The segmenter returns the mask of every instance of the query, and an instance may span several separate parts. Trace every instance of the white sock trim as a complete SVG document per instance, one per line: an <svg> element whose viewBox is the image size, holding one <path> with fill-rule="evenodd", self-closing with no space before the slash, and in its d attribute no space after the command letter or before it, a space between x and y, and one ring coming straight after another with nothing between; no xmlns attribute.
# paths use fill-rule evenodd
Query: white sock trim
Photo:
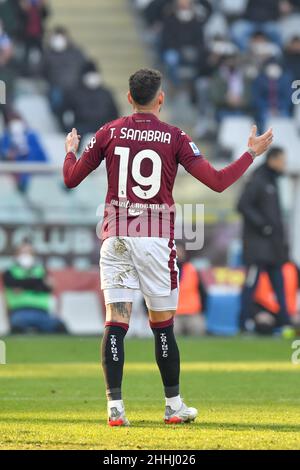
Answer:
<svg viewBox="0 0 300 470"><path fill-rule="evenodd" d="M112 408L117 408L119 412L124 410L124 405L123 400L110 400L107 402L107 406L109 410Z"/></svg>
<svg viewBox="0 0 300 470"><path fill-rule="evenodd" d="M165 398L166 402L166 406L170 406L174 411L178 411L181 408L182 404L182 399L180 395L177 396L169 398Z"/></svg>

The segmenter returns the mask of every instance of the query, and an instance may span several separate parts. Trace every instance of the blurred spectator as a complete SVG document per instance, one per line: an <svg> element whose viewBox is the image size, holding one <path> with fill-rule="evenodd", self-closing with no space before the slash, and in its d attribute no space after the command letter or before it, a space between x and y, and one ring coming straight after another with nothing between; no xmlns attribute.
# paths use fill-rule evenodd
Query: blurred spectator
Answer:
<svg viewBox="0 0 300 470"><path fill-rule="evenodd" d="M250 97L250 84L246 78L238 54L233 54L224 58L212 78L211 83L211 95L213 103L217 110L217 116L219 120L227 116L245 113L249 109Z"/></svg>
<svg viewBox="0 0 300 470"><path fill-rule="evenodd" d="M47 157L38 137L36 133L27 127L21 116L17 114L10 114L6 127L3 134L0 139L0 159L9 162L47 162ZM25 192L28 186L30 178L30 174L21 174L16 176L18 188L20 191Z"/></svg>
<svg viewBox="0 0 300 470"><path fill-rule="evenodd" d="M88 133L94 133L102 126L106 123L118 118L119 114L117 106L111 91L103 85L103 81L102 76L93 62L89 62L83 67L81 77L78 85L74 91L70 93L64 108L73 113L74 118L73 122L68 124L67 129L75 126L82 137Z"/></svg>
<svg viewBox="0 0 300 470"><path fill-rule="evenodd" d="M271 42L265 34L261 32L255 32L250 38L247 51L241 55L244 59L245 65L255 67L256 76L267 61L276 58L280 59L282 54L281 48L277 45Z"/></svg>
<svg viewBox="0 0 300 470"><path fill-rule="evenodd" d="M282 266L288 260L288 250L279 198L277 179L284 173L286 158L283 149L274 147L267 153L266 162L255 171L243 192L238 205L238 209L243 216L244 224L243 234L244 252L244 259L247 269L246 281L242 293L240 321L240 326L243 331L247 328L247 322L252 316L253 295L258 281L259 275L263 270L268 274L280 307L280 311L277 317L278 326L290 325L290 321L287 310L282 270Z"/></svg>
<svg viewBox="0 0 300 470"><path fill-rule="evenodd" d="M15 261L10 268L4 273L3 278L5 289L5 298L9 314L12 333L24 333L32 331L43 333L65 333L66 329L63 323L57 318L49 314L51 302L51 288L47 274L43 266L37 262L32 245L25 241L17 250Z"/></svg>
<svg viewBox="0 0 300 470"><path fill-rule="evenodd" d="M285 70L288 70L291 74L291 80L296 80L300 79L300 30L299 32L299 36L295 36L287 43L285 47L284 62Z"/></svg>
<svg viewBox="0 0 300 470"><path fill-rule="evenodd" d="M161 21L164 15L166 7L173 1L171 0L135 0L136 7L140 10L147 24L151 26Z"/></svg>
<svg viewBox="0 0 300 470"><path fill-rule="evenodd" d="M180 86L184 78L191 80L196 77L200 57L204 50L203 22L198 17L193 0L177 0L175 3L175 8L173 12L164 19L163 24L161 42L162 60L166 68L167 75L171 82L176 87Z"/></svg>
<svg viewBox="0 0 300 470"><path fill-rule="evenodd" d="M289 71L285 71L276 59L272 59L266 63L263 69L254 81L252 89L252 99L256 121L260 132L264 131L267 118L274 116L279 117L286 117L291 116L292 112L291 92L292 77Z"/></svg>
<svg viewBox="0 0 300 470"><path fill-rule="evenodd" d="M2 21L4 28L9 36L14 38L19 35L20 23L20 11L19 0L0 0L0 18Z"/></svg>
<svg viewBox="0 0 300 470"><path fill-rule="evenodd" d="M49 11L47 4L47 0L20 0L19 4L21 9L22 31L21 33L25 48L24 55L24 74L31 74L31 70L41 61L41 56L43 44L44 30L44 23Z"/></svg>
<svg viewBox="0 0 300 470"><path fill-rule="evenodd" d="M201 282L197 271L193 264L187 261L186 256L186 252L183 244L177 242L177 261L179 269L179 299L175 322L175 333L179 335L191 335L193 336L203 334L205 329L203 316L201 314L206 298L206 294Z"/></svg>
<svg viewBox="0 0 300 470"><path fill-rule="evenodd" d="M44 53L44 74L49 83L50 87L49 97L52 110L58 117L61 123L63 111L63 106L66 95L71 93L76 87L79 81L82 68L87 60L82 50L73 43L66 29L62 27L56 27L51 33L46 47Z"/></svg>
<svg viewBox="0 0 300 470"><path fill-rule="evenodd" d="M251 35L256 32L262 32L268 36L270 40L271 40L281 46L281 38L278 23L281 13L286 13L286 9L289 2L285 0L248 0L248 2L245 14L243 18L235 22L232 27L232 37L234 41L242 51L246 51Z"/></svg>
<svg viewBox="0 0 300 470"><path fill-rule="evenodd" d="M14 90L14 86L16 75L13 65L13 46L11 41L4 29L2 21L0 19L0 80L4 82L6 86L6 103L9 104L12 98Z"/></svg>
<svg viewBox="0 0 300 470"><path fill-rule="evenodd" d="M148 25L151 26L161 23L173 7L174 3L174 0L135 0L136 7L140 10ZM203 23L205 22L212 12L213 9L210 0L194 0L195 8L199 17L202 19Z"/></svg>
<svg viewBox="0 0 300 470"><path fill-rule="evenodd" d="M215 117L216 111L211 94L212 85L211 84L214 76L218 75L219 68L224 59L235 54L237 50L236 46L226 38L221 36L215 36L208 42L206 51L202 56L199 65L199 75L195 82L195 86L197 98L197 106L199 118L194 131L198 139L205 138L210 138L215 136L216 128L216 122Z"/></svg>

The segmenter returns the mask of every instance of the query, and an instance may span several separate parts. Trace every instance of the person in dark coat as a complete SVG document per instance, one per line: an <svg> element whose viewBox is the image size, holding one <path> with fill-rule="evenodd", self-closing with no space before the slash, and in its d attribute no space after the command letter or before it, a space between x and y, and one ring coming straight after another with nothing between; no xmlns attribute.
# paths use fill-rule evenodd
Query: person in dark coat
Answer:
<svg viewBox="0 0 300 470"><path fill-rule="evenodd" d="M172 84L176 87L181 86L180 67L188 67L191 71L198 68L199 60L204 50L204 43L203 22L198 16L194 1L190 0L176 0L174 4L174 11L163 20L161 39L161 49L162 61L166 68L167 75Z"/></svg>
<svg viewBox="0 0 300 470"><path fill-rule="evenodd" d="M262 32L267 35L271 41L281 46L282 40L279 25L279 20L284 11L285 0L248 0L244 17L236 21L232 26L231 32L232 34L232 38L237 45L242 51L246 51L251 37L256 32Z"/></svg>
<svg viewBox="0 0 300 470"><path fill-rule="evenodd" d="M49 10L48 0L21 0L18 2L20 13L20 22L21 24L20 29L21 39L25 46L24 57L24 70L25 75L31 75L34 70L34 66L42 60L43 41L45 30L45 23L50 11Z"/></svg>
<svg viewBox="0 0 300 470"><path fill-rule="evenodd" d="M66 96L75 90L81 73L82 68L88 61L82 49L73 42L67 30L63 27L56 27L50 34L49 39L44 51L44 63L43 65L44 75L49 85L49 99L52 110L57 116L60 122L62 118L64 101Z"/></svg>
<svg viewBox="0 0 300 470"><path fill-rule="evenodd" d="M277 179L284 172L286 156L282 148L273 147L267 154L265 163L255 171L245 188L238 203L238 210L242 214L244 223L243 232L244 260L247 270L246 281L243 289L241 303L240 326L241 330L246 330L247 322L251 317L253 295L261 272L264 271L268 274L281 309L277 318L279 327L290 325L290 320L287 311L282 270L282 266L288 259L288 250L279 198Z"/></svg>
<svg viewBox="0 0 300 470"><path fill-rule="evenodd" d="M300 76L300 33L297 35L292 37L286 45L284 55L284 65L285 69L289 71L291 75L291 80L298 80Z"/></svg>
<svg viewBox="0 0 300 470"><path fill-rule="evenodd" d="M94 133L102 126L106 123L114 120L119 117L118 107L111 91L103 85L102 76L95 63L91 61L84 66L81 72L81 76L79 83L74 92L70 93L66 101L65 110L73 112L74 120L71 126L67 126L67 129L73 126L77 128L82 137L86 134L90 133Z"/></svg>

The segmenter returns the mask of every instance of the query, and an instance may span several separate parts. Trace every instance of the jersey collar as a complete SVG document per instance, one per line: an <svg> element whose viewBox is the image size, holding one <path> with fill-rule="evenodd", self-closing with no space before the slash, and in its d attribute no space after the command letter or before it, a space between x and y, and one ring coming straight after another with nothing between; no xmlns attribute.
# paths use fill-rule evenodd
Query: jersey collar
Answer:
<svg viewBox="0 0 300 470"><path fill-rule="evenodd" d="M155 115L154 114L149 112L145 113L141 112L135 112L137 113L133 113L132 117L136 119L150 119L159 120L159 118Z"/></svg>

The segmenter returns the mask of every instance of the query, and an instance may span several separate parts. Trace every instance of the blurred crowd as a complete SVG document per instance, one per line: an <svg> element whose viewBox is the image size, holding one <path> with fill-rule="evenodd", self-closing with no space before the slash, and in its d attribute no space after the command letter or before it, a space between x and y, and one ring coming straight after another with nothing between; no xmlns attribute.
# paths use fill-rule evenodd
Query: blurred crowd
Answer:
<svg viewBox="0 0 300 470"><path fill-rule="evenodd" d="M56 121L58 129L63 132L69 131L72 126L78 127L80 134L93 133L103 124L118 117L118 108L112 93L104 84L102 73L95 62L91 59L79 45L75 44L66 28L59 26L49 30L47 26L47 21L51 14L50 3L46 0L0 0L0 80L4 82L6 87L6 103L0 105L4 130L0 136L0 161L18 162L27 161L46 161L47 157L37 134L29 128L20 112L16 112L15 104L18 93L18 82L23 79L30 80L33 84L43 82L46 86L38 88L43 90ZM24 176L18 183L18 188L24 191L27 186Z"/></svg>
<svg viewBox="0 0 300 470"><path fill-rule="evenodd" d="M194 131L198 138L211 137L215 135L219 122L227 116L247 114L253 117L262 131L269 116L293 116L291 85L294 80L300 79L300 0L294 0L206 0L134 0L147 26L147 39L155 52L157 61L163 65L172 89L175 94L183 89L188 90L191 104L198 109L199 121Z"/></svg>

